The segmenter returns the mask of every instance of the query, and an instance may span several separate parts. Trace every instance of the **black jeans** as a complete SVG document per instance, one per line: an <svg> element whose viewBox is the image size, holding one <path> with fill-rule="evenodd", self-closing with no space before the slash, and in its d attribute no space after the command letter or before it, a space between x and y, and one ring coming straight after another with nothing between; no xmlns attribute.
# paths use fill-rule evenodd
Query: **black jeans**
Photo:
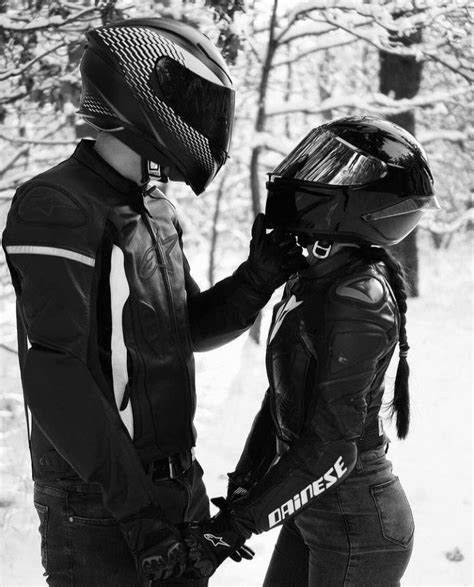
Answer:
<svg viewBox="0 0 474 587"><path fill-rule="evenodd" d="M79 480L60 480L53 482L35 482L34 502L40 518L41 548L42 561L48 585L56 587L139 587L133 558L122 536L117 522L104 507L100 490L97 485L85 483ZM161 480L156 482L157 489L163 497L163 503L167 503L166 513L172 523L209 518L209 503L202 477L202 470L198 462L194 460L193 467L173 480ZM208 580L186 581L177 579L162 584L170 586L206 587ZM154 587L162 583L154 582Z"/></svg>
<svg viewBox="0 0 474 587"><path fill-rule="evenodd" d="M413 545L414 523L410 507L399 480L392 472L391 464L383 448L361 454L354 471L337 489L321 496L313 504L287 523L283 525L265 578L264 587L393 587L398 586L410 559Z"/></svg>

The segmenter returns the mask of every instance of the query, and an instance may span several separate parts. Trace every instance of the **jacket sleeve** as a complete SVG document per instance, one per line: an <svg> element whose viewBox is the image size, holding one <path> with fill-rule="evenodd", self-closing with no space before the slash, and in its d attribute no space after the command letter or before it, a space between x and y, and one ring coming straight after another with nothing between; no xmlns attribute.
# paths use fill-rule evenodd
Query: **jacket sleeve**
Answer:
<svg viewBox="0 0 474 587"><path fill-rule="evenodd" d="M242 453L234 472L229 473L229 478L234 485L249 489L265 475L274 460L276 456L276 442L275 429L271 413L270 398L267 390L263 401L261 407L254 420Z"/></svg>
<svg viewBox="0 0 474 587"><path fill-rule="evenodd" d="M208 351L223 345L235 339L252 325L260 311L270 299L272 292L261 288L252 273L247 261L241 264L237 270L229 277L219 282L206 291L201 292L198 286L191 276L188 261L184 257L186 286L188 299L188 309L193 350L198 351Z"/></svg>
<svg viewBox="0 0 474 587"><path fill-rule="evenodd" d="M347 297L341 296L326 307L324 344L318 345L318 365L314 387L314 397L318 399L313 404L302 434L258 484L253 487L244 497L232 502L237 522L245 533L259 533L275 527L294 516L303 508L328 490L335 488L344 481L354 468L357 458L357 440L362 432L367 412L367 395L375 375L378 360L393 350L394 342L388 338L385 324L380 324L375 306L358 307L356 312L351 312L353 305L352 292L347 288Z"/></svg>
<svg viewBox="0 0 474 587"><path fill-rule="evenodd" d="M87 211L69 195L54 187L37 185L23 190L13 201L4 233L3 242L19 305L30 343L23 366L22 379L26 401L37 424L59 453L84 481L100 483L106 506L118 520L152 504L152 483L145 474L132 442L119 416L117 409L107 401L87 367L89 325L91 316L91 291L94 277L95 253L101 233L99 228L97 238Z"/></svg>

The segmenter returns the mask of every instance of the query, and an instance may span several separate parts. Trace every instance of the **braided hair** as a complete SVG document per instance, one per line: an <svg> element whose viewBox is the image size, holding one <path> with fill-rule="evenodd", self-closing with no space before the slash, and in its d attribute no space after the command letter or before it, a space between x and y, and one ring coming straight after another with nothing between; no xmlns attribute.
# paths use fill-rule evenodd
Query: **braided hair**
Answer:
<svg viewBox="0 0 474 587"><path fill-rule="evenodd" d="M361 251L364 258L370 262L383 262L389 271L389 279L399 310L400 315L399 336L399 362L396 375L394 389L394 395L389 407L391 417L396 416L397 436L401 439L405 438L408 434L410 419L410 404L408 380L409 376L409 366L407 360L407 356L409 348L406 330L407 292L404 268L393 255L383 248L368 246L362 246Z"/></svg>

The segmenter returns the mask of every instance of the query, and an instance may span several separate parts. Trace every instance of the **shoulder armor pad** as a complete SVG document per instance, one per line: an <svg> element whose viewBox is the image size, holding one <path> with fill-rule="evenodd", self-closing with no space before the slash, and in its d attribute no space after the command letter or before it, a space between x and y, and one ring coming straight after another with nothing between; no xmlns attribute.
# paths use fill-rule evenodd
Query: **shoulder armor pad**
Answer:
<svg viewBox="0 0 474 587"><path fill-rule="evenodd" d="M336 288L336 294L338 297L356 300L371 305L378 305L384 296L384 289L380 281L374 277L370 276L359 276L347 279Z"/></svg>
<svg viewBox="0 0 474 587"><path fill-rule="evenodd" d="M75 228L84 225L87 221L87 214L85 209L78 203L76 199L65 191L58 187L45 184L33 185L24 196L19 200L18 205L17 212L19 219L23 222L38 225L51 225Z"/></svg>

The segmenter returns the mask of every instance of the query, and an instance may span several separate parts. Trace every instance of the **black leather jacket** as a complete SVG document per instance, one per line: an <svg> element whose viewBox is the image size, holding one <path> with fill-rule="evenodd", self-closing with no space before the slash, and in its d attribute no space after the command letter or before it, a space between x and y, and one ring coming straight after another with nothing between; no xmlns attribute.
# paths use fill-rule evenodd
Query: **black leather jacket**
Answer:
<svg viewBox="0 0 474 587"><path fill-rule="evenodd" d="M31 447L34 479L45 480L78 475L84 480L101 484L106 504L117 519L134 513L152 502L152 484L144 472L143 464L192 448L195 442L193 423L195 400L193 351L212 349L236 337L250 326L262 306L267 302L271 293L258 287L247 264L203 294L191 276L182 248L182 234L174 206L156 187L145 191L119 174L93 150L93 142L82 141L71 158L24 184L16 193L4 233L3 244L17 296L20 321L26 329L30 343L22 371L23 388L32 416ZM133 411L133 441L118 411L117 396L123 411L130 400ZM125 360L125 376L116 376L114 341L118 337ZM117 265L117 253L128 296L111 281ZM118 320L113 315L115 297L123 297Z"/></svg>
<svg viewBox="0 0 474 587"><path fill-rule="evenodd" d="M379 416L384 390L384 377L398 340L399 324L398 307L387 279L387 270L382 263L370 264L362 260L355 249L344 249L322 264L314 266L288 282L282 301L275 306L268 337L266 363L270 386L253 426L237 468L230 476L234 483L250 489L245 496L232 501L236 518L244 532L262 532L280 524L296 515L303 507L328 489L337 487L351 472L356 462L358 451L373 449L382 446L386 441Z"/></svg>

